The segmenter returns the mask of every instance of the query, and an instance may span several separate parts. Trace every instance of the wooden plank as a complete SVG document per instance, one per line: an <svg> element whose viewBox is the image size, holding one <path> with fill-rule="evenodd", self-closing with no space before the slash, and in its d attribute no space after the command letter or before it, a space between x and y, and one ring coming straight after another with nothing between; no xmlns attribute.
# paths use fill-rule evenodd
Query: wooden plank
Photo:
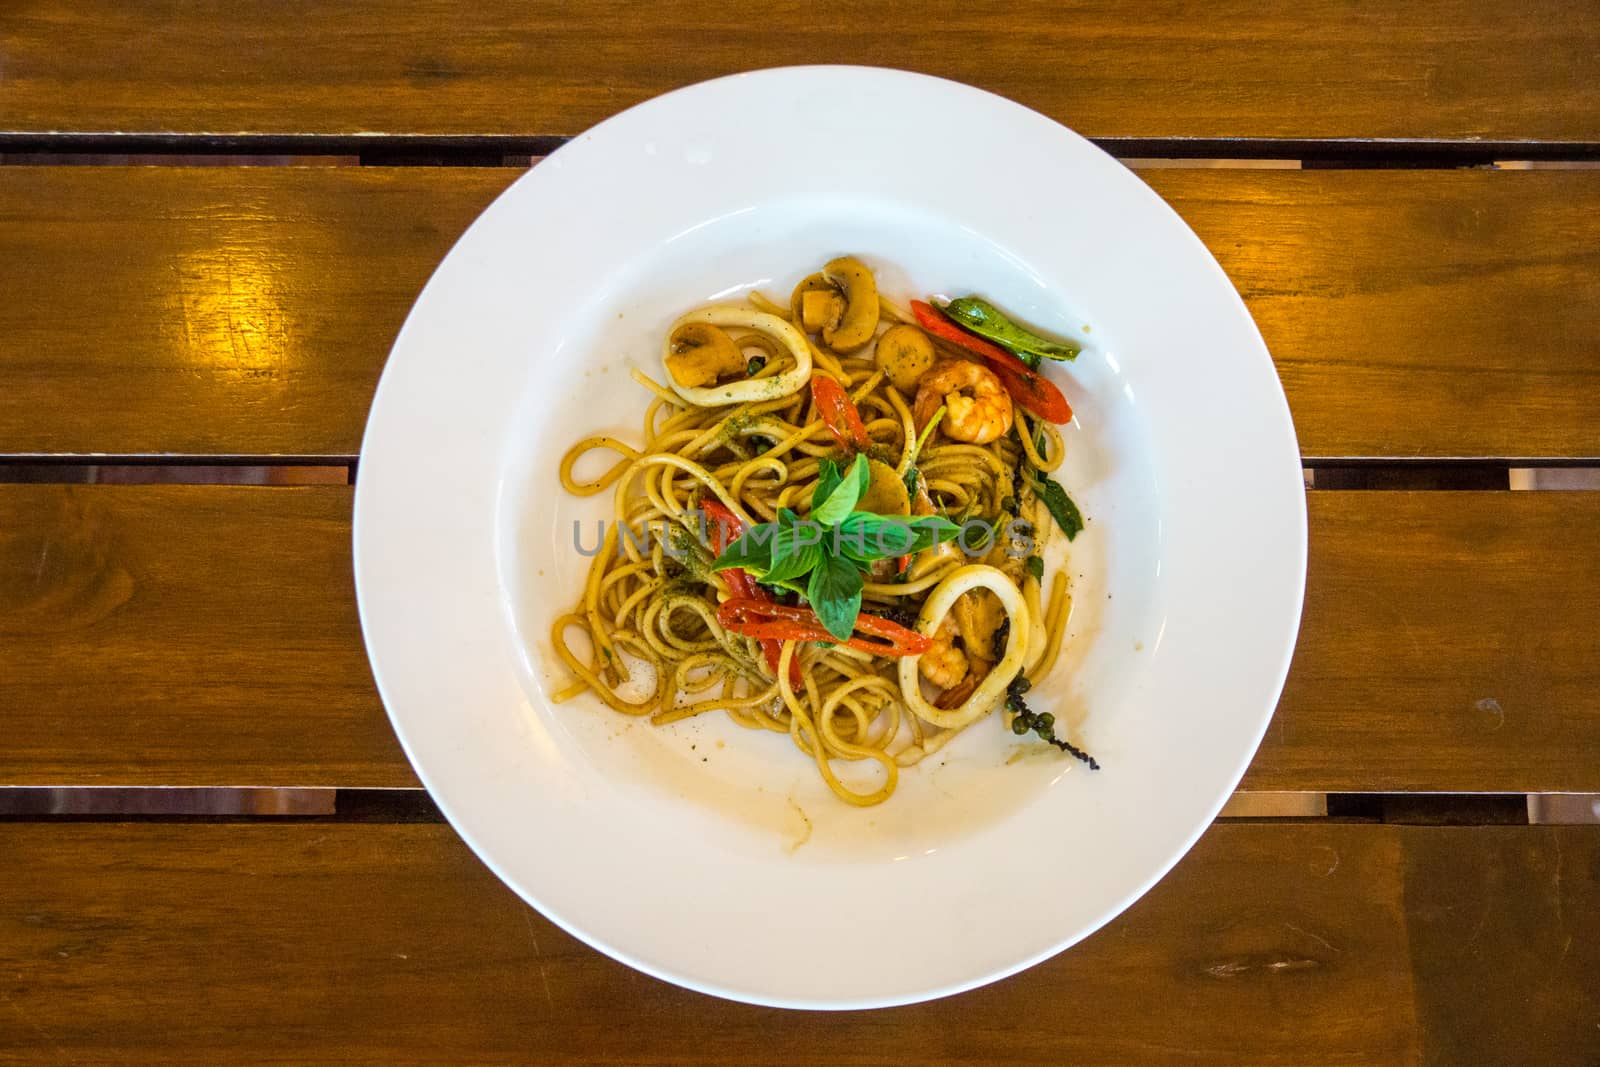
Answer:
<svg viewBox="0 0 1600 1067"><path fill-rule="evenodd" d="M436 264L479 211L517 175L505 170L50 168L0 168L0 348L0 454L161 454L353 457L383 362L405 316Z"/></svg>
<svg viewBox="0 0 1600 1067"><path fill-rule="evenodd" d="M354 457L376 378L410 303L459 232L515 175L505 170L217 168L0 168L0 351L0 455L160 454ZM1239 286L1279 364L1307 459L1481 457L1565 461L1600 457L1600 174L1592 172L1402 172L1157 171L1145 175L1205 239Z"/></svg>
<svg viewBox="0 0 1600 1067"><path fill-rule="evenodd" d="M1600 172L1389 172L1257 171L1244 180L1226 171L1152 171L1143 175L1195 228L1243 295L1274 357L1307 458L1600 457Z"/></svg>
<svg viewBox="0 0 1600 1067"><path fill-rule="evenodd" d="M416 783L390 733L365 665L349 576L348 488L0 486L0 738L0 785L411 786ZM1600 619L1600 493L1312 492L1310 499L1311 553L1305 614L1295 663L1277 716L1243 785L1262 791L1600 792L1600 665L1593 656Z"/></svg>
<svg viewBox="0 0 1600 1067"><path fill-rule="evenodd" d="M1542 834L1460 827L1408 836L1405 851L1406 917L1416 980L1418 1025L1429 1035L1430 1058L1436 1063L1600 1063L1600 859L1600 828L1591 825Z"/></svg>
<svg viewBox="0 0 1600 1067"><path fill-rule="evenodd" d="M77 825L0 823L0 845L14 874L0 884L0 1004L0 1057L169 1062L432 1060L458 1062L696 1064L768 1062L876 1064L891 1056L908 1062L1009 1063L1113 1062L1278 1063L1416 1062L1418 1046L1407 952L1400 834L1373 826L1219 825L1169 878L1113 925L1067 953L993 987L934 1003L882 1012L810 1013L754 1008L690 993L637 974L583 946L515 899L443 825ZM1578 955L1592 974L1592 944Z"/></svg>
<svg viewBox="0 0 1600 1067"><path fill-rule="evenodd" d="M809 63L855 63L903 67L966 81L1014 98L1097 138L1226 141L1245 138L1438 141L1479 149L1485 142L1570 143L1591 150L1600 140L1600 14L1589 0L1530 0L1512 7L1475 0L1440 0L1379 8L1356 0L1314 0L1287 6L1244 0L1174 2L1134 13L1111 0L1008 4L1003 10L946 0L880 5L780 0L755 12L735 3L694 0L647 5L448 0L403 5L290 3L259 7L163 0L132 5L110 0L10 4L0 16L0 51L8 62L0 90L0 133L49 143L48 134L342 135L344 145L369 132L474 138L571 135L635 102L705 78L754 68Z"/></svg>
<svg viewBox="0 0 1600 1067"><path fill-rule="evenodd" d="M0 776L4 784L37 785L415 786L374 689L359 631L350 562L350 488L0 485Z"/></svg>
<svg viewBox="0 0 1600 1067"><path fill-rule="evenodd" d="M1360 492L1309 493L1310 543L1307 590L1297 654L1273 724L1244 780L1244 789L1312 788L1317 791L1600 792L1600 595L1600 493Z"/></svg>
<svg viewBox="0 0 1600 1067"><path fill-rule="evenodd" d="M962 996L892 1011L819 1014L752 1008L689 993L634 972L590 950L520 903L442 825L0 823L0 848L10 861L0 898L0 1062L34 1062L50 1056L82 1062L572 1062L664 1064L797 1063L1246 1063L1593 1062L1600 1054L1600 832L1592 827L1403 827L1315 822L1216 825L1150 895L1085 943L1016 977Z"/></svg>

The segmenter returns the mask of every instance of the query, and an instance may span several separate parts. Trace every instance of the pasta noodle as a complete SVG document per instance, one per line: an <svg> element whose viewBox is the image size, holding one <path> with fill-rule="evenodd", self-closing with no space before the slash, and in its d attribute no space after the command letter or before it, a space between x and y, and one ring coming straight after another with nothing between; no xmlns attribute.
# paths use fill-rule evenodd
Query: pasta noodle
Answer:
<svg viewBox="0 0 1600 1067"><path fill-rule="evenodd" d="M562 457L557 474L565 490L580 497L610 492L613 510L577 605L554 621L550 640L573 679L554 695L559 703L590 690L613 710L662 725L720 711L748 729L787 733L835 794L852 805L876 805L892 795L902 769L910 768L1047 674L1057 661L1070 600L1062 573L1042 600L1042 542L1054 529L1038 498L1038 478L1062 465L1064 442L1050 421L1028 415L981 359L944 339L921 334L912 315L878 295L869 270L845 256L798 285L788 306L752 292L749 307L723 304L691 311L672 324L662 345L663 380L637 369L632 377L651 394L640 429L641 447L602 433L579 440ZM719 566L717 556L753 542L738 535L817 519L835 484L853 478L850 521L945 530L903 554L849 556L837 538L843 516L834 518L834 542L805 558L859 596L858 614L833 623L817 575L783 581L776 570ZM607 458L593 479L575 474L592 453Z"/></svg>

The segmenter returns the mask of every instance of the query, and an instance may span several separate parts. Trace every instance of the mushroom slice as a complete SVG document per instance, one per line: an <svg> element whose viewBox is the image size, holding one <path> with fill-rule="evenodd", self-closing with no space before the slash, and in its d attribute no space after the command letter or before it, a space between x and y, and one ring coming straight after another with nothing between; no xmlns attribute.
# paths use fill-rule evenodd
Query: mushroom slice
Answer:
<svg viewBox="0 0 1600 1067"><path fill-rule="evenodd" d="M808 333L820 333L825 329L836 325L843 316L846 308L845 297L837 286L820 273L814 273L797 284L791 295L791 317L793 322Z"/></svg>
<svg viewBox="0 0 1600 1067"><path fill-rule="evenodd" d="M835 329L845 313L846 305L843 296L829 288L828 290L809 290L802 295L801 306L801 323L808 332L825 332Z"/></svg>
<svg viewBox="0 0 1600 1067"><path fill-rule="evenodd" d="M707 407L772 400L795 393L808 384L812 369L811 345L795 326L779 316L731 305L716 305L687 313L675 322L668 333L662 354L673 390L692 406ZM689 327L700 325L721 328L740 328L755 331L773 341L794 360L794 365L781 373L759 378L744 377L719 384L696 386L680 382L673 370L673 358L684 354L676 350L677 342ZM743 342L736 343L723 334L737 355L740 370L746 366L742 350Z"/></svg>
<svg viewBox="0 0 1600 1067"><path fill-rule="evenodd" d="M910 499L904 481L895 468L877 460L868 458L869 477L868 487L856 504L856 510L891 516L906 516L910 514Z"/></svg>
<svg viewBox="0 0 1600 1067"><path fill-rule="evenodd" d="M675 384L690 387L712 386L722 377L745 371L746 361L739 346L720 327L704 322L685 322L673 330L669 338L669 352L663 361Z"/></svg>
<svg viewBox="0 0 1600 1067"><path fill-rule="evenodd" d="M828 345L839 351L851 351L864 345L873 338L879 320L880 310L877 287L873 274L861 261L852 256L842 256L824 265L823 276L841 291L846 305L843 316L834 328L823 328L823 338Z"/></svg>

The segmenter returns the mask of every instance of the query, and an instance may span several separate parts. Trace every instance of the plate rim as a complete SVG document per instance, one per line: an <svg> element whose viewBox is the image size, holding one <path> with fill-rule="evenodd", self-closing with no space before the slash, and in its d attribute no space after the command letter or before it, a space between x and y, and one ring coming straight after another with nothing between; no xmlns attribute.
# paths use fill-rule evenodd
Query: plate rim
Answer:
<svg viewBox="0 0 1600 1067"><path fill-rule="evenodd" d="M1253 741L1228 774L1229 785L1170 857L1093 922L1069 936L1007 966L932 989L873 998L831 1002L760 995L722 987L655 964L585 929L540 899L522 879L506 871L437 785L396 709L374 649L367 581L363 579L364 514L371 515L371 505L363 508L362 479L357 478L351 538L360 624L375 683L398 740L417 775L453 828L487 867L522 899L568 933L629 966L670 983L728 999L778 1007L837 1010L892 1006L928 1001L970 990L1015 974L1057 954L1099 930L1143 896L1182 860L1211 825L1244 775L1270 725L1289 672L1303 615L1308 545L1308 530L1303 487L1296 513L1296 582L1293 591L1293 613L1273 678L1274 699L1256 724ZM837 77L891 77L941 83L1027 111L1109 159L1110 155L1058 122L1000 95L947 79L889 68L837 65L779 67L734 74L689 85L635 105L571 139L541 166L639 109L728 82L774 76ZM1160 210L1177 221L1182 235L1198 249L1225 289L1276 379L1277 414L1298 462L1300 454L1291 411L1265 342L1234 284L1191 228L1137 174L1129 177ZM450 259L496 205L515 195L529 175L522 175L494 198L455 242L418 295L391 348L390 357L398 351L414 316ZM389 360L377 386L361 446L362 458L376 453L372 438L390 369L395 363Z"/></svg>

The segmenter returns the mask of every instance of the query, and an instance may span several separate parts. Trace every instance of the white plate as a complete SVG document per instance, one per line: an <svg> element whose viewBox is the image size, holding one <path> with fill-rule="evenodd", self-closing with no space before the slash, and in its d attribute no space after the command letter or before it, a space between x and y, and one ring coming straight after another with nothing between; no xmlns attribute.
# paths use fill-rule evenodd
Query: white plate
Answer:
<svg viewBox="0 0 1600 1067"><path fill-rule="evenodd" d="M1136 177L1076 134L1016 104L959 84L883 69L823 67L763 71L700 84L635 107L577 138L513 185L469 229L430 280L398 338L372 407L356 496L355 565L363 629L384 704L419 775L462 836L503 880L555 922L620 961L689 988L756 1003L816 1008L887 1006L956 993L1021 969L1083 938L1128 906L1183 856L1236 785L1266 727L1288 668L1303 594L1306 528L1298 450L1285 399L1262 341L1227 278L1184 223ZM841 252L864 255L892 296L980 291L1034 324L1087 342L1082 358L1054 374L1076 409L1063 479L1090 521L1067 556L1075 599L1068 649L1033 703L1068 721L1105 768L1097 773L983 722L903 781L886 805L861 811L836 801L788 740L710 719L657 730L585 698L554 708L546 697L566 680L547 644L551 619L577 600L588 560L574 548L573 523L606 515L610 494L580 502L561 493L555 463L571 441L603 427L637 441L647 394L626 376L630 364L654 371L662 328L681 310L759 286L775 294Z"/></svg>

